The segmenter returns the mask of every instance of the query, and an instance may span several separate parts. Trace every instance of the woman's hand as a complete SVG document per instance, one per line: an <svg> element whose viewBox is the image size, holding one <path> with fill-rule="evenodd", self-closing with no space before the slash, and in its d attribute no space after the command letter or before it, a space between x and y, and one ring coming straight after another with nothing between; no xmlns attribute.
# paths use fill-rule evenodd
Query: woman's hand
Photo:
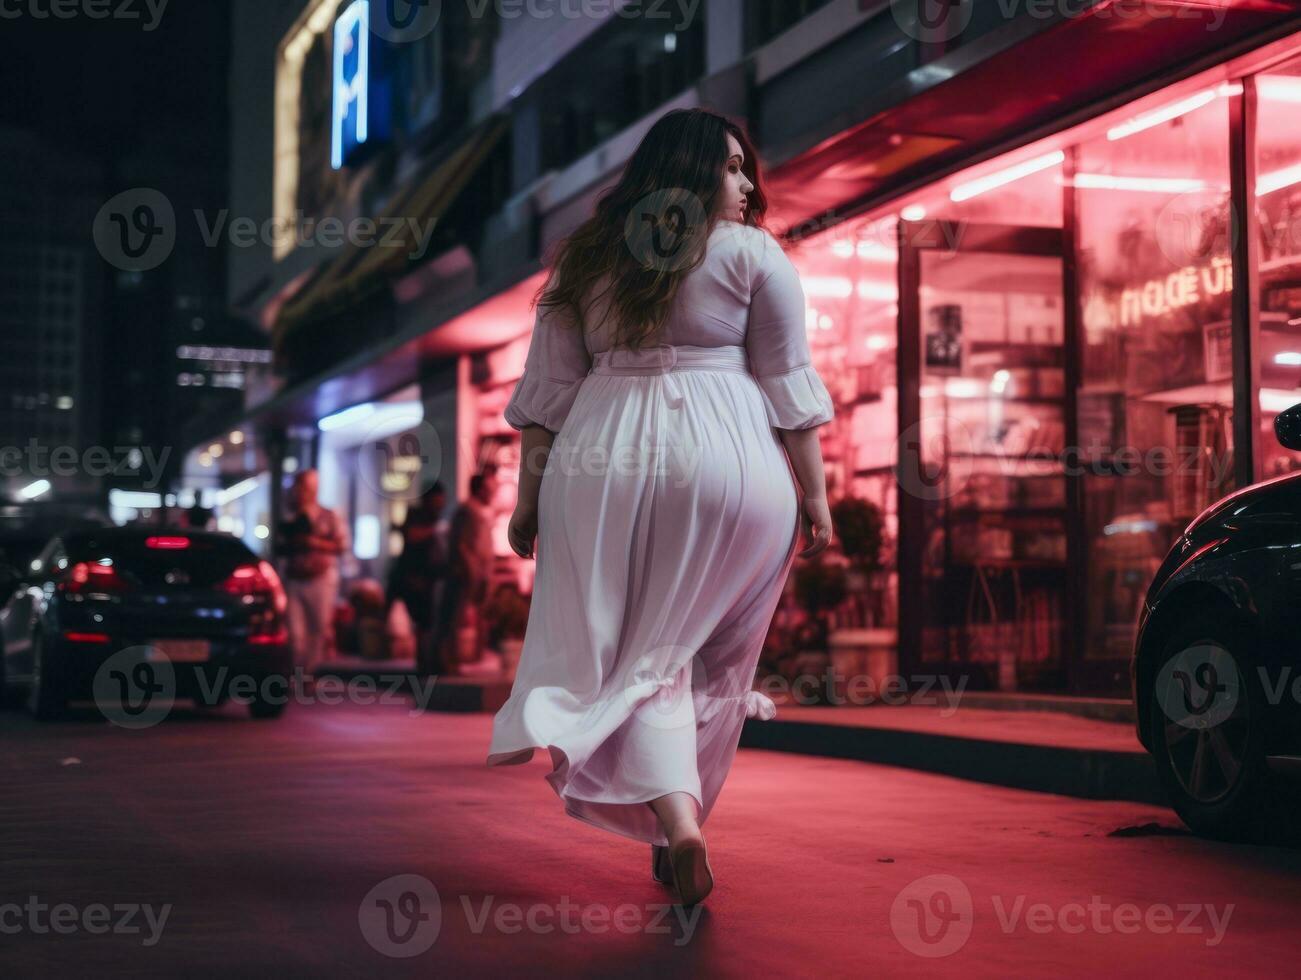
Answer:
<svg viewBox="0 0 1301 980"><path fill-rule="evenodd" d="M508 541L513 551L522 558L534 558L534 544L538 531L538 521L536 509L518 503L508 524Z"/></svg>
<svg viewBox="0 0 1301 980"><path fill-rule="evenodd" d="M825 550L832 541L832 522L828 504L825 497L806 497L802 501L802 522L806 538L810 543L804 550L798 553L798 557L803 558L811 557Z"/></svg>

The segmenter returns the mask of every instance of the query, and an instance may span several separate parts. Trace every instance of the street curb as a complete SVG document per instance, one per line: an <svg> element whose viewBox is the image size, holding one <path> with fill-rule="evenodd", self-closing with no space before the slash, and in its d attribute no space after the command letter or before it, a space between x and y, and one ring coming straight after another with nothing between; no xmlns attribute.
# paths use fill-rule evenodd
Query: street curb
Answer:
<svg viewBox="0 0 1301 980"><path fill-rule="evenodd" d="M513 682L495 678L453 676L438 677L428 702L424 707L426 711L453 712L479 712L494 713L499 710L509 697Z"/></svg>
<svg viewBox="0 0 1301 980"><path fill-rule="evenodd" d="M1168 806L1151 757L1147 753L1072 748L803 721L764 721L746 719L739 746L869 762L912 769L1014 788L1088 799L1119 800Z"/></svg>

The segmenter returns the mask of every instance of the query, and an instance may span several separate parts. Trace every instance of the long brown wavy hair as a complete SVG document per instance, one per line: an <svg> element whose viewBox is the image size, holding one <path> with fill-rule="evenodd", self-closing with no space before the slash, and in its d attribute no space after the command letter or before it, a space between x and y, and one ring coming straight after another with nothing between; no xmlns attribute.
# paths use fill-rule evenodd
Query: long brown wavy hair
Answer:
<svg viewBox="0 0 1301 980"><path fill-rule="evenodd" d="M758 157L744 126L714 111L700 108L670 110L653 124L625 166L617 182L598 197L594 214L554 247L551 275L534 297L534 304L567 311L577 329L583 329L583 303L597 283L608 276L609 284L593 303L617 285L608 309L614 321L613 344L635 349L654 336L664 323L683 279L704 260L707 242L722 212L720 197L727 158L727 134L731 132L744 152L741 170L752 185L744 215L745 224L761 228L768 205Z"/></svg>

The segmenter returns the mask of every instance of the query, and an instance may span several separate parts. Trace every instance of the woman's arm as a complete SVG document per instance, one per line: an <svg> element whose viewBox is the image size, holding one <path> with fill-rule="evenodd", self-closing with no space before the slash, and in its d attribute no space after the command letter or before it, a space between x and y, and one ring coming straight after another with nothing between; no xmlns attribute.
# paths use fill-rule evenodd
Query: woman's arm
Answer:
<svg viewBox="0 0 1301 980"><path fill-rule="evenodd" d="M780 246L767 232L758 232L754 238L761 251L756 259L746 342L750 363L762 392L768 419L785 447L801 491L805 533L810 543L799 557L809 557L823 551L831 541L832 527L826 495L824 467L817 428L833 420L836 406L814 367L805 324L806 302L797 271Z"/></svg>
<svg viewBox="0 0 1301 980"><path fill-rule="evenodd" d="M789 457L802 493L803 525L808 546L797 555L802 558L812 557L829 546L832 536L832 524L826 495L824 465L816 426L802 429L776 429Z"/></svg>
<svg viewBox="0 0 1301 980"><path fill-rule="evenodd" d="M529 424L521 429L521 457L516 507L508 526L508 540L513 551L522 558L534 558L534 545L538 528L538 505L541 483L555 434L539 424Z"/></svg>
<svg viewBox="0 0 1301 980"><path fill-rule="evenodd" d="M508 526L508 540L513 551L522 557L533 558L538 526L538 504L541 482L553 441L563 424L592 365L583 330L567 309L546 307L539 304L522 374L504 411L505 422L521 433L521 463L516 507Z"/></svg>

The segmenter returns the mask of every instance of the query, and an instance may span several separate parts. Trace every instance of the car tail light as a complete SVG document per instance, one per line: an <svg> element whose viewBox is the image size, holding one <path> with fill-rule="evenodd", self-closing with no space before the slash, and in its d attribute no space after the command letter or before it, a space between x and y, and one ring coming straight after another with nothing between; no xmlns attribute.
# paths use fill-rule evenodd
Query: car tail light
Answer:
<svg viewBox="0 0 1301 980"><path fill-rule="evenodd" d="M269 562L264 560L253 564L241 565L234 569L221 586L224 591L247 601L253 601L260 598L268 601L271 608L255 612L250 623L250 643L271 644L283 643L287 639L282 617L287 607L287 597L279 576Z"/></svg>
<svg viewBox="0 0 1301 980"><path fill-rule="evenodd" d="M72 642L105 644L110 642L110 637L107 633L91 632L69 631L64 631L63 636L64 639Z"/></svg>
<svg viewBox="0 0 1301 980"><path fill-rule="evenodd" d="M129 587L127 582L117 571L109 559L95 562L77 562L69 567L65 576L58 584L59 592L75 595L92 594L116 594L126 591Z"/></svg>
<svg viewBox="0 0 1301 980"><path fill-rule="evenodd" d="M288 641L288 632L285 627L282 626L270 632L251 632L248 639L251 644L260 645L274 645L283 644Z"/></svg>
<svg viewBox="0 0 1301 980"><path fill-rule="evenodd" d="M237 566L222 584L222 588L229 593L238 597L249 596L270 598L277 613L283 613L287 605L287 597L278 575L268 561L263 560L256 563Z"/></svg>
<svg viewBox="0 0 1301 980"><path fill-rule="evenodd" d="M145 539L146 547L150 549L171 550L181 550L189 548L191 543L189 538L181 536L150 536Z"/></svg>

